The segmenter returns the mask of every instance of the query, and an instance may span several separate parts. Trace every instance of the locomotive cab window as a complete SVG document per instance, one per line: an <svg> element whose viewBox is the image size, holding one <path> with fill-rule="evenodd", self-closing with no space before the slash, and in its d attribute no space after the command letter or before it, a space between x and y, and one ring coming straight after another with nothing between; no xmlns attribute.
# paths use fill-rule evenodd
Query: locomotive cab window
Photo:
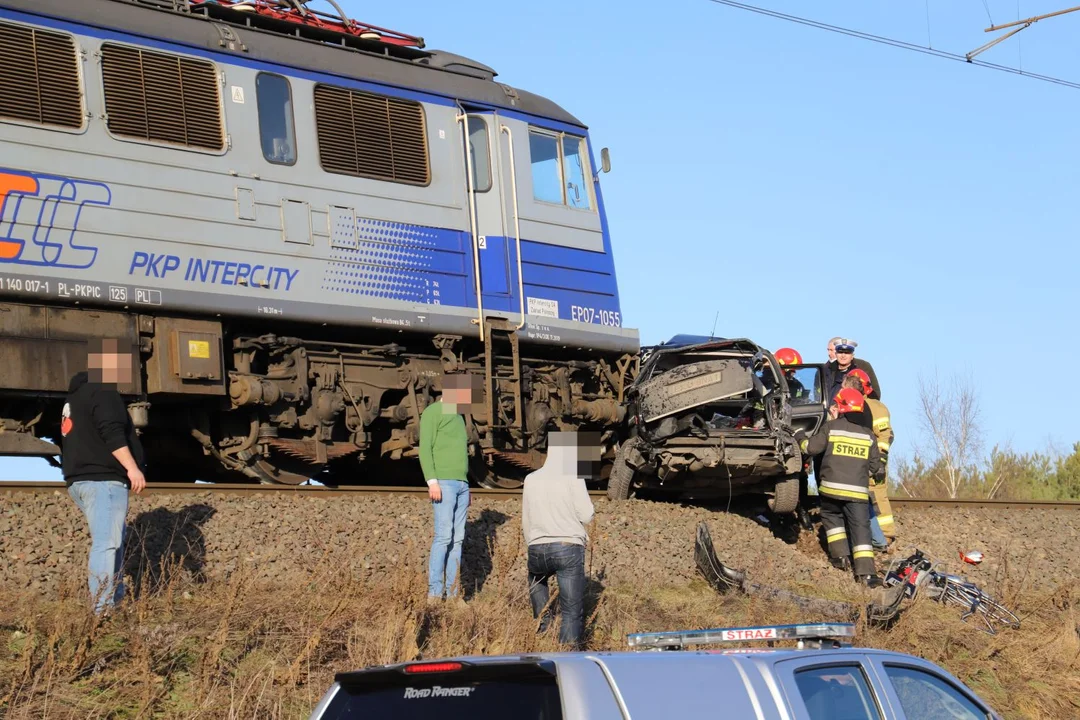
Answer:
<svg viewBox="0 0 1080 720"><path fill-rule="evenodd" d="M294 120L290 83L285 77L260 72L256 81L257 100L261 143L264 156L267 161L274 164L293 165L297 157Z"/></svg>
<svg viewBox="0 0 1080 720"><path fill-rule="evenodd" d="M84 121L81 82L75 42L71 36L4 22L0 24L0 119L73 130L83 129Z"/></svg>
<svg viewBox="0 0 1080 720"><path fill-rule="evenodd" d="M585 138L564 133L553 133L530 130L529 136L534 199L541 202L562 205L573 209L588 210L592 208L590 183L591 178L586 157Z"/></svg>
<svg viewBox="0 0 1080 720"><path fill-rule="evenodd" d="M475 192L485 192L491 189L490 145L487 124L483 118L468 115L469 152L472 169L472 187Z"/></svg>

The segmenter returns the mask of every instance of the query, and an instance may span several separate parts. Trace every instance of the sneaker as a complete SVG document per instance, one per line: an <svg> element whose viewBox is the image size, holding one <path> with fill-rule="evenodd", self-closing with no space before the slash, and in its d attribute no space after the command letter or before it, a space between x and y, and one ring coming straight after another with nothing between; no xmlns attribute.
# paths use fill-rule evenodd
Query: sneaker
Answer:
<svg viewBox="0 0 1080 720"><path fill-rule="evenodd" d="M443 602L443 598L436 596L428 596L426 600L426 606L429 608L433 608L438 606Z"/></svg>

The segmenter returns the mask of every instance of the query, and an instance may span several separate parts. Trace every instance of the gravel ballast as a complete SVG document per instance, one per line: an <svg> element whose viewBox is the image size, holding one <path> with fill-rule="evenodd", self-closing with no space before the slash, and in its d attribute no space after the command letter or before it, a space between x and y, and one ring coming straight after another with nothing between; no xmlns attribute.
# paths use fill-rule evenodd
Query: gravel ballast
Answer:
<svg viewBox="0 0 1080 720"><path fill-rule="evenodd" d="M404 565L425 572L432 531L431 506L424 495L374 494L335 496L268 494L242 495L210 492L132 496L128 516L127 571L135 576L151 571L164 559L183 557L186 573L220 579L243 567L267 582L286 582L316 562L331 561L359 576L373 579ZM846 596L854 591L850 576L831 568L816 538L804 534L796 545L777 538L770 529L740 515L683 505L642 501L615 503L594 497L596 510L587 570L607 586L647 587L685 584L697 578L692 555L697 523L707 521L720 560L748 571L753 580L811 595ZM919 507L896 510L901 548L917 546L992 592L1019 588L1047 590L1070 582L1080 573L1080 512L1035 509L981 510ZM8 492L0 494L0 584L44 596L57 592L60 582L77 574L84 577L89 538L84 519L65 493ZM526 577L518 498L476 496L469 510L461 578L468 594L485 579L492 565L491 542L498 552L516 553L514 572ZM981 550L987 558L978 568L958 562L958 550ZM879 555L879 568L891 558Z"/></svg>

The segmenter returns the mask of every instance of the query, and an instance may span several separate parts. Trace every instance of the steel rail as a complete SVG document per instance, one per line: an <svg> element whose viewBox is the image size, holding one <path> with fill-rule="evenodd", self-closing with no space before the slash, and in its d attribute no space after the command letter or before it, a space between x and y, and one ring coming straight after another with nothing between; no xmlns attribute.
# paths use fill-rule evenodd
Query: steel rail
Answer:
<svg viewBox="0 0 1080 720"><path fill-rule="evenodd" d="M306 485L300 486L239 483L159 483L149 482L143 494L191 494L208 493L252 495L257 494L282 494L295 493L307 495L342 495L366 493L427 494L427 488L414 486L336 486ZM0 492L49 492L53 491L66 492L65 483L57 481L0 481ZM520 490L479 488L470 487L470 495L493 495L520 496ZM605 491L589 491L591 496L606 496Z"/></svg>
<svg viewBox="0 0 1080 720"><path fill-rule="evenodd" d="M904 507L950 507L970 509L1035 509L1058 510L1080 510L1080 501L1041 501L1037 500L1023 501L984 499L898 498L890 498L890 503L895 506Z"/></svg>
<svg viewBox="0 0 1080 720"><path fill-rule="evenodd" d="M176 494L211 493L251 495L256 494L281 494L296 493L308 495L343 495L365 493L426 494L426 488L413 486L330 486L310 485L298 486L240 483L149 483L145 492L149 494ZM918 498L897 497L890 499L890 503L899 507L917 508L936 507L975 509L1015 509L1080 510L1080 501L1013 501L1009 500ZM0 492L35 492L66 491L65 483L57 481L0 481ZM479 488L472 487L469 492L474 495L501 496L520 496L520 490ZM590 490L589 495L595 497L607 497L603 490Z"/></svg>

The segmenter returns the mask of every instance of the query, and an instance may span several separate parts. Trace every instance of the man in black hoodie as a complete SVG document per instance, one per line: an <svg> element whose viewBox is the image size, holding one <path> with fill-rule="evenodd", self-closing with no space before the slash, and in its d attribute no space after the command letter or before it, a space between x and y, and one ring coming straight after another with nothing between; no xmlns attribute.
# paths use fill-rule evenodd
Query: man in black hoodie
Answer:
<svg viewBox="0 0 1080 720"><path fill-rule="evenodd" d="M145 487L143 450L117 385L130 383L132 378L132 353L123 343L114 339L91 340L87 363L88 371L76 374L71 381L61 423L63 474L71 497L87 519L92 540L88 564L90 593L97 613L115 606L124 595L121 573L129 488L139 494Z"/></svg>

